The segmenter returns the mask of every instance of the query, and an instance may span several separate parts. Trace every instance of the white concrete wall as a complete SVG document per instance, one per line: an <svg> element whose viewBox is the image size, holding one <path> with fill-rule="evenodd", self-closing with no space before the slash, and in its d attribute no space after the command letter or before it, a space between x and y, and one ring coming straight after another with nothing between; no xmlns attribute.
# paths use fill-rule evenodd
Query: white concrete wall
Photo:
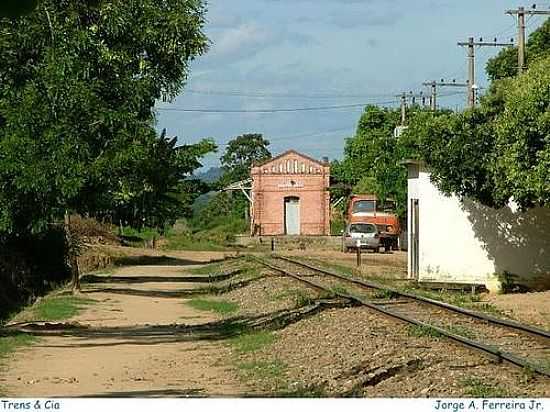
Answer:
<svg viewBox="0 0 550 412"><path fill-rule="evenodd" d="M497 275L507 272L513 275L515 281L530 288L539 289L550 288L550 209L544 208L533 209L526 213L520 213L511 206L497 210L489 208L472 201L460 201L456 196L446 197L431 183L429 172L415 164L409 168L418 168L418 173L410 173L408 185L408 205L414 198L419 199L419 281L429 281L484 284L494 290ZM409 275L410 271L411 251L409 247ZM409 233L411 233L411 222L409 209Z"/></svg>

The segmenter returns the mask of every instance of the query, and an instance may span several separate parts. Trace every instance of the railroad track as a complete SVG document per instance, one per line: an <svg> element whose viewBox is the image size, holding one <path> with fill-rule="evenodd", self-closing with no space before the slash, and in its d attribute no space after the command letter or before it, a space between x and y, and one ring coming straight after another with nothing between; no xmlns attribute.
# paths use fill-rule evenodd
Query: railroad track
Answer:
<svg viewBox="0 0 550 412"><path fill-rule="evenodd" d="M314 266L308 263L282 256L274 255L269 260L256 258L258 262L272 270L290 277L320 291L344 298L384 315L438 334L469 348L474 349L498 361L503 361L550 378L550 332L514 321L503 319L395 289ZM548 367L543 366L546 361Z"/></svg>

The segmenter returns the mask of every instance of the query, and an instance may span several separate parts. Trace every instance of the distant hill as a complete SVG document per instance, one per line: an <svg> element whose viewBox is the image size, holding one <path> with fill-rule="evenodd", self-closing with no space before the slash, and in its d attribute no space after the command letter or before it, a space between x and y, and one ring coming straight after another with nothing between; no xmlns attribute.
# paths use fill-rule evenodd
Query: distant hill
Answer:
<svg viewBox="0 0 550 412"><path fill-rule="evenodd" d="M212 183L216 181L220 178L223 173L222 169L219 167L212 167L207 170L208 171L197 173L194 177L204 182L208 183Z"/></svg>

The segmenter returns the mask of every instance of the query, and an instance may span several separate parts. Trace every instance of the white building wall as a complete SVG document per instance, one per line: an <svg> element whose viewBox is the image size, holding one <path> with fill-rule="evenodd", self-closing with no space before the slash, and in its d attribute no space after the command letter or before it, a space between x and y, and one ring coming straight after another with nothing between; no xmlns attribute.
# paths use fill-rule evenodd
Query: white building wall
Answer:
<svg viewBox="0 0 550 412"><path fill-rule="evenodd" d="M408 198L409 211L408 230L411 235L411 199L419 199L419 281L427 281L483 284L493 290L498 284L496 276L508 271L517 283L536 289L545 289L550 287L550 209L544 208L533 209L526 213L520 213L511 206L497 210L467 200L462 202L455 196L448 197L442 194L430 180L430 173L418 164L409 165ZM409 276L411 276L411 257L413 252L409 246ZM409 237L409 245L413 242Z"/></svg>
<svg viewBox="0 0 550 412"><path fill-rule="evenodd" d="M467 213L461 208L461 203L455 196L449 197L442 195L439 191L430 181L429 173L421 171L417 180L419 205L419 246L420 250L419 269L419 280L426 281L473 283L485 284L486 279L496 272L494 261L489 256L482 244L475 234L468 219Z"/></svg>

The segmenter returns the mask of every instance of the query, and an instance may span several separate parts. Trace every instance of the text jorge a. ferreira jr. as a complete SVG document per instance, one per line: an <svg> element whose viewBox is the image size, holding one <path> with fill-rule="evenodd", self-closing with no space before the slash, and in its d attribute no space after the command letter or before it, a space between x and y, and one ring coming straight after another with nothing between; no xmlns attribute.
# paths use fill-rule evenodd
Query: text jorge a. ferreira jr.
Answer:
<svg viewBox="0 0 550 412"><path fill-rule="evenodd" d="M434 400L433 409L437 411L454 412L467 411L471 412L480 411L505 412L506 411L519 411L523 410L530 411L544 411L545 402L542 400L529 399L509 400L473 399L475 400L462 400L458 401L438 400Z"/></svg>

